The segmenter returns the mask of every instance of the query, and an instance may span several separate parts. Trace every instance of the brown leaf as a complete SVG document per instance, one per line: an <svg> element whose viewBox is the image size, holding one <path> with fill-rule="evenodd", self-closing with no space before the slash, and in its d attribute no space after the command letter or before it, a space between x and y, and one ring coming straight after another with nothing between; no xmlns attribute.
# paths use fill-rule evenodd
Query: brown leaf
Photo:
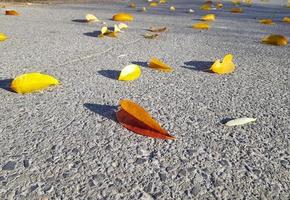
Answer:
<svg viewBox="0 0 290 200"><path fill-rule="evenodd" d="M154 32L164 32L168 29L165 27L151 27L150 26L149 31Z"/></svg>
<svg viewBox="0 0 290 200"><path fill-rule="evenodd" d="M5 13L5 15L9 15L18 16L20 15L17 11L13 10L6 10Z"/></svg>
<svg viewBox="0 0 290 200"><path fill-rule="evenodd" d="M161 34L157 33L147 33L143 35L145 37L143 38L150 39L155 39L156 38Z"/></svg>

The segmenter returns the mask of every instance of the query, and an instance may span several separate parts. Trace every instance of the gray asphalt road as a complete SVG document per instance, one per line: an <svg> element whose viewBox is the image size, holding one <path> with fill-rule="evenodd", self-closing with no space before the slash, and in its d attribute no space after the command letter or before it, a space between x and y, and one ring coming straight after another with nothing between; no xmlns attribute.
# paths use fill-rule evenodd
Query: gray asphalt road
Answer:
<svg viewBox="0 0 290 200"><path fill-rule="evenodd" d="M175 3L176 12L169 13L168 4L152 9L145 13L130 9L126 4L88 4L15 7L22 15L18 17L0 15L0 32L6 33L10 39L0 43L0 139L0 199L179 199L289 199L290 184L289 109L289 46L280 47L264 45L259 42L262 37L272 33L278 33L290 36L290 26L279 22L273 26L260 25L257 21L261 18L270 17L278 21L289 13L289 9L265 5L244 7L245 14L233 14L225 10L213 11L218 17L209 31L192 30L189 26L206 13L197 9L201 2L189 3L182 0ZM116 122L114 113L119 100L124 98L131 99L145 108L177 139L173 141L156 140L134 134ZM35 71L47 73L58 78L63 84L40 93L19 95L5 89L10 79L20 74ZM80 22L90 12L113 26L112 15L121 11L129 11L136 19L129 24L130 28L116 39L95 37L102 24L89 24ZM197 70L220 58L232 52L237 69L231 75L218 75ZM120 82L114 79L119 70L129 63L139 63L142 67L142 76L134 82ZM154 71L145 66L151 56L156 56L172 66L175 71L170 74ZM226 127L221 123L225 118L256 117L256 123L238 127ZM155 40L146 40L142 36L150 26L167 26L169 30ZM186 12L191 6L196 12L192 14ZM138 9L146 3L139 2Z"/></svg>

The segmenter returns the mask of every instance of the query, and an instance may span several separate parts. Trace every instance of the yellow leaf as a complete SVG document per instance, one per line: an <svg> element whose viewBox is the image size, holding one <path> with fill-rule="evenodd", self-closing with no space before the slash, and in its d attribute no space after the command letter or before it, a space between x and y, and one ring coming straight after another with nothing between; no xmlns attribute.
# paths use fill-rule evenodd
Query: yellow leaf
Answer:
<svg viewBox="0 0 290 200"><path fill-rule="evenodd" d="M272 34L268 36L267 36L262 39L262 43L267 44L275 45L279 46L283 46L288 44L288 40L285 36L281 35Z"/></svg>
<svg viewBox="0 0 290 200"><path fill-rule="evenodd" d="M158 3L156 2L152 2L148 5L151 7L157 7L158 5Z"/></svg>
<svg viewBox="0 0 290 200"><path fill-rule="evenodd" d="M5 15L9 15L18 16L20 15L17 11L13 10L6 10L5 13Z"/></svg>
<svg viewBox="0 0 290 200"><path fill-rule="evenodd" d="M59 81L53 77L45 74L37 73L27 73L29 74L24 74L16 77L12 82L10 88L11 86L11 89L18 93L23 94L34 92L44 89L52 85L58 85L59 83Z"/></svg>
<svg viewBox="0 0 290 200"><path fill-rule="evenodd" d="M241 4L240 0L233 0L231 1L233 5L237 5Z"/></svg>
<svg viewBox="0 0 290 200"><path fill-rule="evenodd" d="M158 59L153 57L153 59L152 57L149 63L149 67L154 69L166 72L172 72L173 70L172 68L163 62Z"/></svg>
<svg viewBox="0 0 290 200"><path fill-rule="evenodd" d="M118 25L115 24L114 27L114 32L119 33L117 32L121 32L121 31Z"/></svg>
<svg viewBox="0 0 290 200"><path fill-rule="evenodd" d="M124 23L119 23L118 27L120 27L118 28L122 30L123 29L127 29L129 27Z"/></svg>
<svg viewBox="0 0 290 200"><path fill-rule="evenodd" d="M210 27L210 25L206 23L201 22L199 23L194 24L193 23L192 28L199 29L209 29Z"/></svg>
<svg viewBox="0 0 290 200"><path fill-rule="evenodd" d="M148 12L147 11L146 7L142 7L142 11L144 12Z"/></svg>
<svg viewBox="0 0 290 200"><path fill-rule="evenodd" d="M114 21L133 21L134 17L133 19L133 16L128 13L119 13L113 16L113 18Z"/></svg>
<svg viewBox="0 0 290 200"><path fill-rule="evenodd" d="M9 38L3 33L0 33L0 41L4 41Z"/></svg>
<svg viewBox="0 0 290 200"><path fill-rule="evenodd" d="M122 69L122 70L119 76L118 80L125 81L131 81L136 79L140 77L141 73L141 70L139 66L134 64L130 64L132 65L129 65Z"/></svg>
<svg viewBox="0 0 290 200"><path fill-rule="evenodd" d="M233 9L232 7L230 11L233 13L243 13L243 9L242 8L234 7Z"/></svg>
<svg viewBox="0 0 290 200"><path fill-rule="evenodd" d="M168 1L164 0L159 0L160 5L161 4L164 4Z"/></svg>
<svg viewBox="0 0 290 200"><path fill-rule="evenodd" d="M176 10L174 6L171 6L170 9L170 11L175 11Z"/></svg>
<svg viewBox="0 0 290 200"><path fill-rule="evenodd" d="M286 16L282 19L283 22L290 23L290 18Z"/></svg>
<svg viewBox="0 0 290 200"><path fill-rule="evenodd" d="M117 32L113 32L111 31L107 33L106 32L105 36L116 38L118 35L118 33Z"/></svg>
<svg viewBox="0 0 290 200"><path fill-rule="evenodd" d="M89 22L98 22L99 20L97 17L91 14L87 14L86 16L86 20Z"/></svg>
<svg viewBox="0 0 290 200"><path fill-rule="evenodd" d="M262 19L258 21L262 24L270 25L274 25L276 23L273 23L272 19Z"/></svg>
<svg viewBox="0 0 290 200"><path fill-rule="evenodd" d="M215 21L215 17L216 18L214 14L209 14L202 16L202 18L201 19L205 21Z"/></svg>
<svg viewBox="0 0 290 200"><path fill-rule="evenodd" d="M204 4L200 6L200 9L203 10L211 10L212 9L211 4Z"/></svg>
<svg viewBox="0 0 290 200"><path fill-rule="evenodd" d="M210 70L218 74L223 74L232 73L235 69L235 65L232 61L233 57L232 54L227 54L224 58L222 62L221 63L219 59L215 61L213 65L211 66Z"/></svg>

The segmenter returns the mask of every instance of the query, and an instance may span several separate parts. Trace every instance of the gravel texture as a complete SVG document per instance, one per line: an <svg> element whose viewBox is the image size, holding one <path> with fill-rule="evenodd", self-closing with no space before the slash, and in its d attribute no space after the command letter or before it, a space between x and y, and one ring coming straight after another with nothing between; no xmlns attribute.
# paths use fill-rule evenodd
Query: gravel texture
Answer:
<svg viewBox="0 0 290 200"><path fill-rule="evenodd" d="M170 12L168 7L171 3L150 9L146 14L137 10L146 3L140 1L136 10L129 8L126 3L110 4L74 4L17 7L13 7L22 14L18 17L0 15L0 30L9 36L8 40L0 44L0 199L147 199L289 199L290 184L289 79L289 46L279 47L261 44L259 39L273 32L290 36L290 26L280 22L273 26L259 24L257 19L270 17L277 21L289 13L289 9L267 4L244 8L244 14L233 14L225 10L210 12L218 15L209 31L194 30L189 27L207 12L198 10L201 1L192 2L181 0L175 3L176 12ZM131 99L145 108L166 129L177 138L174 142L152 139L132 133L116 122L115 113L119 100L124 98ZM48 73L58 78L62 84L39 93L22 95L11 92L8 87L11 79L20 74L34 71ZM113 26L112 15L121 11L131 12L135 18L126 31L117 38L97 38L101 23L91 24L83 23L84 15L90 12ZM221 58L228 53L233 53L237 71L229 75L217 75L200 70L216 59ZM142 66L142 76L134 82L120 82L114 79L121 69L131 63L137 63ZM163 73L149 69L146 65L151 56L159 57L174 68L174 73ZM258 120L252 124L236 127L226 127L222 124L227 118L254 117ZM167 26L169 30L154 40L146 40L142 36L150 26ZM195 14L187 13L188 8L194 8ZM225 4L226 8L231 8L230 4Z"/></svg>

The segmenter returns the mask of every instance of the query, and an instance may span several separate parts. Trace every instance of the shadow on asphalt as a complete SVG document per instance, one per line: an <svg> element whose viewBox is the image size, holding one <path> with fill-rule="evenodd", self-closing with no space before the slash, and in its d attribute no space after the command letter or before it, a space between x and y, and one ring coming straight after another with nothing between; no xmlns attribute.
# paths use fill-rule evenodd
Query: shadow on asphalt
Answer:
<svg viewBox="0 0 290 200"><path fill-rule="evenodd" d="M213 63L214 62L206 61L187 61L189 62L184 62L184 65L186 66L181 66L184 68L194 70L200 71L207 72L211 73L210 68Z"/></svg>
<svg viewBox="0 0 290 200"><path fill-rule="evenodd" d="M96 104L86 103L85 102L84 107L91 111L100 115L107 119L112 120L116 122L117 122L116 116L116 112L118 108L118 106L114 106L106 105Z"/></svg>
<svg viewBox="0 0 290 200"><path fill-rule="evenodd" d="M3 79L5 80L0 80L0 88L10 92L16 93L10 88L11 82L14 80L12 79Z"/></svg>
<svg viewBox="0 0 290 200"><path fill-rule="evenodd" d="M98 71L99 74L106 77L111 79L118 80L118 78L120 74L121 71L115 70L102 70Z"/></svg>
<svg viewBox="0 0 290 200"><path fill-rule="evenodd" d="M138 65L142 67L148 68L148 64L149 63L145 62L134 61L130 63L137 65Z"/></svg>
<svg viewBox="0 0 290 200"><path fill-rule="evenodd" d="M96 37L98 37L101 33L101 31L92 31L94 32L90 32L84 33L85 36Z"/></svg>
<svg viewBox="0 0 290 200"><path fill-rule="evenodd" d="M223 119L219 122L222 124L225 124L229 121L234 119L235 118L230 118L228 117Z"/></svg>
<svg viewBox="0 0 290 200"><path fill-rule="evenodd" d="M88 23L88 21L84 19L75 19L71 21L73 22L84 23Z"/></svg>

